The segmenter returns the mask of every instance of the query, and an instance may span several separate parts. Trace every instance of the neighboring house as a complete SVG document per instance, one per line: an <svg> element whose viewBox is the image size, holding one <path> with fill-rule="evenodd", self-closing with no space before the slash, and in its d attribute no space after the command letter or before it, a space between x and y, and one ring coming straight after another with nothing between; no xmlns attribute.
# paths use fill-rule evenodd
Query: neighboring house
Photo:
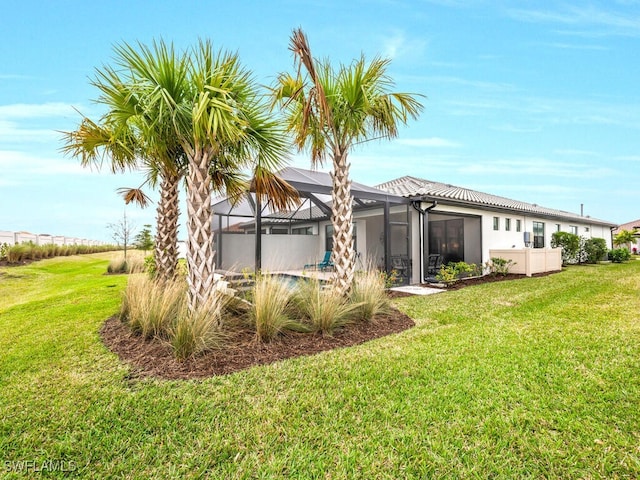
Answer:
<svg viewBox="0 0 640 480"><path fill-rule="evenodd" d="M428 277L428 255L439 255L443 263L459 261L482 264L490 260L492 251L536 249L549 249L553 231L567 231L586 238L603 237L610 249L613 223L588 217L410 176L406 176L381 184L374 188L353 182L351 191L354 198L354 235L358 269L368 263L385 270L399 269L404 283L420 283ZM304 200L300 208L290 212L273 212L257 204L253 195L233 206L225 198L214 201L214 227L217 231L218 266L223 269L261 268L267 270L297 269L322 258L325 251L331 250L332 234L330 202L331 180L329 174L288 167L279 174L297 189ZM257 227L262 234L256 236Z"/></svg>
<svg viewBox="0 0 640 480"><path fill-rule="evenodd" d="M633 248L636 248L636 253L640 253L640 219L620 225L612 231L614 236L622 230L635 231L635 235L636 239L630 246L633 253Z"/></svg>

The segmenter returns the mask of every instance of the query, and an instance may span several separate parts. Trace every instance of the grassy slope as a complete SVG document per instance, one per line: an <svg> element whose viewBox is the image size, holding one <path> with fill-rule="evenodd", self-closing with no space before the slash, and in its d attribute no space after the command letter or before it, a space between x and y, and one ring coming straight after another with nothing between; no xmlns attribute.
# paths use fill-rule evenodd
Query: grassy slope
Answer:
<svg viewBox="0 0 640 480"><path fill-rule="evenodd" d="M418 321L415 329L357 347L289 361L200 382L129 381L126 368L100 344L97 332L103 320L116 312L125 277L100 275L106 268L105 254L69 259L54 259L4 271L0 278L0 475L5 474L4 461L57 459L77 462L80 476L98 478L117 476L128 478L202 477L373 478L422 478L426 476L515 478L638 477L640 473L640 262L573 268L553 276L487 285L432 296L401 299L397 304Z"/></svg>

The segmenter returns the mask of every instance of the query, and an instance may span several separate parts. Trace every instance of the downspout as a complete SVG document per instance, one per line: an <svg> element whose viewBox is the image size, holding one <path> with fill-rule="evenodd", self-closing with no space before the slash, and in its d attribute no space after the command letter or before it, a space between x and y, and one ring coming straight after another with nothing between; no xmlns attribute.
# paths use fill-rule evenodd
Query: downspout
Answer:
<svg viewBox="0 0 640 480"><path fill-rule="evenodd" d="M425 209L421 209L421 204L422 200L416 201L415 200L410 203L419 214L419 245L420 275L421 282L425 282L424 269L424 242L423 238L425 215L437 206L437 201L433 201L433 204Z"/></svg>
<svg viewBox="0 0 640 480"><path fill-rule="evenodd" d="M257 275L261 271L262 267L261 260L262 262L262 240L261 236L262 224L262 220L261 216L262 210L262 206L261 201L259 195L256 194L256 212L255 223L256 229L255 236L255 259L254 270Z"/></svg>
<svg viewBox="0 0 640 480"><path fill-rule="evenodd" d="M615 226L614 227L610 227L610 236L611 248L615 247L614 246L613 242L614 234L613 232L619 227Z"/></svg>

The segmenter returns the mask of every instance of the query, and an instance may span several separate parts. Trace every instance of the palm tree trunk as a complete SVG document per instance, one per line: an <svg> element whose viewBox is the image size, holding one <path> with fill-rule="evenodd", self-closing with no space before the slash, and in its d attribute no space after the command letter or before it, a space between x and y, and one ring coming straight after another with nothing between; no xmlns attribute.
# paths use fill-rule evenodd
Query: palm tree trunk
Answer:
<svg viewBox="0 0 640 480"><path fill-rule="evenodd" d="M187 252L189 299L189 307L192 312L199 306L206 303L214 287L215 251L214 253L211 207L212 181L209 171L211 152L197 145L195 149L185 148L189 159L187 182L187 210L188 216L187 225L188 235Z"/></svg>
<svg viewBox="0 0 640 480"><path fill-rule="evenodd" d="M178 253L177 248L178 223L179 213L178 200L179 202L179 176L172 174L165 174L162 179L160 194L160 199L157 210L156 222L157 221L154 253L156 265L156 270L157 278L162 281L170 280L174 278L176 271Z"/></svg>
<svg viewBox="0 0 640 480"><path fill-rule="evenodd" d="M333 287L342 295L348 294L352 285L355 269L355 253L353 243L353 229L351 183L349 176L349 165L347 161L347 152L338 150L333 157L332 190L332 198L333 206L332 210L333 238L333 245L332 256L335 269L335 273L331 280Z"/></svg>

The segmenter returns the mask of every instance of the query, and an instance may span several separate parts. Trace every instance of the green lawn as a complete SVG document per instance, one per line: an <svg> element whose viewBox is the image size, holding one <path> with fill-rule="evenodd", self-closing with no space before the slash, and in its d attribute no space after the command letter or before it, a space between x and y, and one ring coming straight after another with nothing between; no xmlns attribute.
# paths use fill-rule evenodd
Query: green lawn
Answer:
<svg viewBox="0 0 640 480"><path fill-rule="evenodd" d="M417 320L415 329L355 347L287 361L205 381L130 380L127 367L101 345L97 332L103 321L117 311L126 276L105 276L108 254L47 260L18 268L0 268L0 477L33 478L35 472L9 472L26 465L64 466L69 472L42 472L55 476L146 478L597 478L640 478L640 261L573 268L552 276L490 284L424 297L398 299L397 306Z"/></svg>

